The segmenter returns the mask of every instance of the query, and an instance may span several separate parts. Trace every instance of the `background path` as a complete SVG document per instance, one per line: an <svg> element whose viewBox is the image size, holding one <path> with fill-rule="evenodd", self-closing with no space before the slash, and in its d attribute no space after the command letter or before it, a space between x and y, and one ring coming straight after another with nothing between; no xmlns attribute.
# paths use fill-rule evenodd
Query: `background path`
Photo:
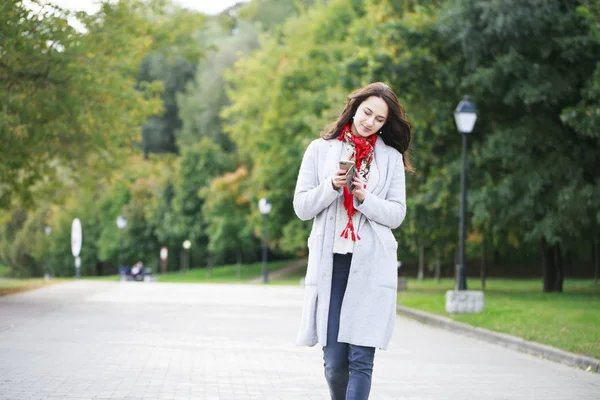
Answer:
<svg viewBox="0 0 600 400"><path fill-rule="evenodd" d="M208 399L329 399L322 372L321 349L295 347L294 342L300 314L303 294L302 288L293 286L228 285L77 281L19 294L0 297L0 399L28 400L35 399ZM398 317L395 334L388 352L377 352L371 399L437 400L446 399L545 399L600 399L600 374L586 372Z"/></svg>

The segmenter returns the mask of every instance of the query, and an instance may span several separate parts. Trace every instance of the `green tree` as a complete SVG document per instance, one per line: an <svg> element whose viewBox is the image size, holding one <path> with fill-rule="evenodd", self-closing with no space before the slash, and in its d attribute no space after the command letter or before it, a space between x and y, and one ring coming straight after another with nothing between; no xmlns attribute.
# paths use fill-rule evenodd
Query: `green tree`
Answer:
<svg viewBox="0 0 600 400"><path fill-rule="evenodd" d="M191 25L195 15L187 14L187 23L173 24L173 19L181 14L164 1L145 2L134 0L102 3L99 11L92 15L82 12L74 13L52 5L43 6L40 1L7 0L0 7L0 97L2 105L0 116L0 152L3 156L0 172L0 206L7 207L13 198L29 205L34 201L34 193L43 189L50 193L63 183L58 169L76 170L89 167L88 177L99 177L115 166L114 160L127 151L139 136L141 123L160 110L159 83L137 85L135 75L141 61L149 52L164 49L170 43L177 42ZM68 22L69 17L78 20L82 28L76 31Z"/></svg>
<svg viewBox="0 0 600 400"><path fill-rule="evenodd" d="M181 57L171 61L158 52L148 56L142 63L138 77L140 83L162 82L164 86L162 97L164 112L160 115L151 117L142 128L142 140L140 144L147 159L150 153L161 153L165 152L178 153L178 147L176 143L176 131L180 129L182 124L178 105L176 100L178 94L184 91L187 83L193 80L196 69L196 64Z"/></svg>
<svg viewBox="0 0 600 400"><path fill-rule="evenodd" d="M173 186L174 193L170 205L171 210L163 216L169 220L164 221L160 229L159 237L168 237L175 240L176 245L175 249L180 250L184 240L190 240L192 244L191 253L196 264L203 264L208 255L208 238L206 234L206 222L202 215L204 200L198 195L201 189L209 186L213 178L233 169L231 158L224 153L219 146L207 138L203 138L199 142L192 146L184 148L178 163L177 174L174 179Z"/></svg>
<svg viewBox="0 0 600 400"><path fill-rule="evenodd" d="M522 229L524 241L538 241L543 252L544 291L561 291L564 276L561 252L574 240L579 239L584 231L597 222L597 207L592 199L600 187L596 172L600 167L598 156L599 138L571 128L563 123L560 117L564 110L580 105L581 89L594 78L600 46L588 20L577 9L579 1L536 1L525 3L514 1L484 3L471 0L450 1L440 27L450 40L460 45L466 63L463 84L475 94L480 117L486 129L485 142L479 155L483 162L494 167L494 182L478 190L477 200L483 204L480 212L494 213L493 224L501 228L515 224Z"/></svg>
<svg viewBox="0 0 600 400"><path fill-rule="evenodd" d="M225 93L225 85L223 79L223 72L232 65L239 56L247 53L258 46L258 32L251 23L240 21L235 35L225 31L218 26L212 27L213 31L207 35L213 47L206 58L199 63L194 82L189 83L185 92L177 96L182 122L181 130L177 134L177 142L179 146L187 146L198 142L202 137L206 137L220 144L224 150L232 151L231 141L223 134L222 123L219 113L229 103Z"/></svg>
<svg viewBox="0 0 600 400"><path fill-rule="evenodd" d="M206 231L209 241L209 251L217 257L225 260L229 260L228 254L233 253L238 265L242 263L244 254L255 250L255 241L253 237L252 225L248 223L252 208L251 199L247 196L248 172L245 168L241 167L234 172L227 173L213 180L210 186L201 190L200 194L204 201L202 212L203 217L206 222Z"/></svg>

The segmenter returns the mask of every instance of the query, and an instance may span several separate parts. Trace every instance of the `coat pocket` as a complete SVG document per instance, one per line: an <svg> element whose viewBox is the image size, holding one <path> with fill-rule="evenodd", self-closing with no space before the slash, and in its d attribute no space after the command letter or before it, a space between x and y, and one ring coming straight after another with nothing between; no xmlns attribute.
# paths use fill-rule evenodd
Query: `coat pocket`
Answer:
<svg viewBox="0 0 600 400"><path fill-rule="evenodd" d="M300 346L312 346L316 344L318 340L316 319L317 317L318 295L318 289L316 285L307 285L305 289L304 303L303 308L300 327L297 337L296 344Z"/></svg>
<svg viewBox="0 0 600 400"><path fill-rule="evenodd" d="M316 285L318 280L318 274L321 251L320 250L322 246L321 241L323 235L317 234L315 235L311 235L308 239L308 260L307 271L305 279L305 285Z"/></svg>
<svg viewBox="0 0 600 400"><path fill-rule="evenodd" d="M397 253L398 243L391 235L391 238L386 238L387 240L383 241L382 245L383 249L381 260L379 267L380 270L378 276L378 285L384 287L396 290L397 288L397 278L398 274L397 259Z"/></svg>

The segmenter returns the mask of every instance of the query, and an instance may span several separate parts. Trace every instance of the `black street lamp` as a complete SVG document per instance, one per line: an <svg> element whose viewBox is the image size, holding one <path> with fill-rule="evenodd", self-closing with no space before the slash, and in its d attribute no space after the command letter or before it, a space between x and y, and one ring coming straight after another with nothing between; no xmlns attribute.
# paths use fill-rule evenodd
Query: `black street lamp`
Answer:
<svg viewBox="0 0 600 400"><path fill-rule="evenodd" d="M186 239L183 243L184 253L184 257L182 261L182 267L179 269L184 272L185 272L189 270L189 250L191 246L191 241Z"/></svg>
<svg viewBox="0 0 600 400"><path fill-rule="evenodd" d="M124 216L119 216L116 221L118 227L120 231L120 252L119 263L120 261L119 269L119 273L121 272L120 271L123 266L124 261L123 256L123 236L122 232L125 228L127 225L127 220Z"/></svg>
<svg viewBox="0 0 600 400"><path fill-rule="evenodd" d="M458 273L456 285L456 290L467 290L465 267L465 250L466 228L467 192L467 163L466 159L467 143L467 135L471 133L477 118L476 110L473 104L469 101L468 96L465 96L455 109L454 115L457 128L462 136L462 159L461 182L460 228L459 245L459 258Z"/></svg>
<svg viewBox="0 0 600 400"><path fill-rule="evenodd" d="M50 278L50 274L51 268L47 259L46 262L44 264L44 279L47 280ZM52 228L50 226L46 225L44 228L44 230L45 234L49 237L50 236L52 232Z"/></svg>
<svg viewBox="0 0 600 400"><path fill-rule="evenodd" d="M263 217L263 222L264 226L263 231L262 257L262 282L267 284L268 280L267 259L267 250L268 228L268 214L271 212L272 206L270 202L267 198L263 198L259 200L259 210Z"/></svg>

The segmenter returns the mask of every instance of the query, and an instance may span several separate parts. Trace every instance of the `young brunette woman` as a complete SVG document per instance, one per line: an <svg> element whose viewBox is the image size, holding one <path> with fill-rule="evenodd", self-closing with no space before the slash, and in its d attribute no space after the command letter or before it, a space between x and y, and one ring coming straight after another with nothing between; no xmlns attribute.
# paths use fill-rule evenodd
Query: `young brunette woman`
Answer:
<svg viewBox="0 0 600 400"><path fill-rule="evenodd" d="M385 83L377 82L355 91L349 95L344 109L335 122L308 146L303 158L297 181L293 203L296 214L302 220L314 220L308 242L309 254L304 308L297 344L305 346L323 346L325 376L333 400L351 400L368 399L370 391L375 349L387 349L396 320L397 244L391 230L400 226L406 214L405 183L405 170L412 170L406 154L411 138L410 124L394 92ZM340 161L353 161L356 174L348 188L345 169L340 168Z"/></svg>

